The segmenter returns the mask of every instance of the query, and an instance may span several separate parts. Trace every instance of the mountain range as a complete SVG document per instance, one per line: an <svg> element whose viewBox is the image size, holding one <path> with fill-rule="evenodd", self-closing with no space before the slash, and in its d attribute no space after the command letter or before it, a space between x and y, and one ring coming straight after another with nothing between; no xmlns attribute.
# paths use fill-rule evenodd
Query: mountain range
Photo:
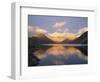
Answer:
<svg viewBox="0 0 100 82"><path fill-rule="evenodd" d="M79 44L88 44L88 32L86 32L81 35L81 36L77 38L73 41L72 42L72 43Z"/></svg>
<svg viewBox="0 0 100 82"><path fill-rule="evenodd" d="M42 34L41 37L36 37L35 35L34 37L30 37L28 38L28 44L29 46L37 45L37 44L55 44L55 43L57 44L56 42L53 41L46 36L45 34ZM73 41L70 41L66 39L63 42L60 42L60 44L87 44L88 41L87 40L88 40L88 32L84 32L82 35L74 40ZM58 44L59 44L59 43Z"/></svg>
<svg viewBox="0 0 100 82"><path fill-rule="evenodd" d="M88 31L84 32L81 36L77 38L72 41L67 40L67 39L63 41L64 43L75 44L87 44L88 40L88 32L86 32Z"/></svg>

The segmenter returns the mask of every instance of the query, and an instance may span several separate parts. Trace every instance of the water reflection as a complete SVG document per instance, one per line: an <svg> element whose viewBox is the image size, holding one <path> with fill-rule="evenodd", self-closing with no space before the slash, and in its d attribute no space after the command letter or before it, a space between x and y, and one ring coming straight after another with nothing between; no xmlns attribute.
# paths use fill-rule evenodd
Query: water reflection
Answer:
<svg viewBox="0 0 100 82"><path fill-rule="evenodd" d="M87 64L87 46L75 46L77 47L71 46L66 46L59 44L50 46L45 45L45 47L40 48L36 50L33 49L29 55L29 66L40 66L55 65L62 65L77 64Z"/></svg>

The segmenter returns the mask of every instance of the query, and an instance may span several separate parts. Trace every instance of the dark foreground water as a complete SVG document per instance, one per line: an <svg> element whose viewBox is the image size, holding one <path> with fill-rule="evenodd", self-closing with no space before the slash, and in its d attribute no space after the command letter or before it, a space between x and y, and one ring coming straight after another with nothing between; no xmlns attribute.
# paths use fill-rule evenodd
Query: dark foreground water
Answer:
<svg viewBox="0 0 100 82"><path fill-rule="evenodd" d="M47 45L49 44L45 44L43 45L37 46L29 49L28 52L28 66L42 66L57 65L66 65L81 64L87 64L88 62L87 46L88 45L71 45L53 44L49 45L51 44Z"/></svg>

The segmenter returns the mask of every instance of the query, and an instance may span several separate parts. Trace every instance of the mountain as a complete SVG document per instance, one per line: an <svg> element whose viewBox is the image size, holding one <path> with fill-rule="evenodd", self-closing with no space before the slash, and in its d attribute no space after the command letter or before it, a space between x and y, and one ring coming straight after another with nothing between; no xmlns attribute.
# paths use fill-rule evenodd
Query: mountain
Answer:
<svg viewBox="0 0 100 82"><path fill-rule="evenodd" d="M88 32L83 33L80 37L79 37L72 41L71 41L67 39L66 39L61 43L67 44L65 43L70 44L87 44L88 36Z"/></svg>
<svg viewBox="0 0 100 82"><path fill-rule="evenodd" d="M81 35L81 36L77 38L73 41L70 43L79 44L87 44L88 40L88 32L86 32Z"/></svg>
<svg viewBox="0 0 100 82"><path fill-rule="evenodd" d="M71 42L67 39L66 39L62 42L60 42L66 44Z"/></svg>
<svg viewBox="0 0 100 82"><path fill-rule="evenodd" d="M57 44L56 42L53 41L46 36L45 36L45 34L41 34L39 37L34 36L34 37L30 37L28 38L28 45L29 45L29 47L37 46L41 44L55 44L55 43ZM63 41L63 42L60 42L61 44L87 44L88 41L88 32L83 33L81 36L72 41L66 39L66 40ZM59 43L58 44L59 44Z"/></svg>
<svg viewBox="0 0 100 82"><path fill-rule="evenodd" d="M35 37L37 36L31 37L28 38L28 44L30 46L28 47L37 45L42 44L47 44L54 43L54 42L43 34L39 37Z"/></svg>

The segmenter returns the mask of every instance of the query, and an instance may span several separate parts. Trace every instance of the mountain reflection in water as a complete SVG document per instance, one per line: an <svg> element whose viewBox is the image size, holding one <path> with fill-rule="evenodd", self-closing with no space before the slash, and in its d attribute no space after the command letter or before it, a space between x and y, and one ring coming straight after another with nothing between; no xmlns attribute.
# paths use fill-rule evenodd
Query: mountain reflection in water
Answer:
<svg viewBox="0 0 100 82"><path fill-rule="evenodd" d="M63 65L78 64L85 64L89 63L86 61L88 61L87 56L88 58L87 52L87 48L86 44L85 46L65 46L61 44L58 44L54 45L48 45L50 46L46 45L42 45L42 47L37 49L32 48L29 54L28 54L29 56L28 61L28 65L31 66L41 66L56 65Z"/></svg>

